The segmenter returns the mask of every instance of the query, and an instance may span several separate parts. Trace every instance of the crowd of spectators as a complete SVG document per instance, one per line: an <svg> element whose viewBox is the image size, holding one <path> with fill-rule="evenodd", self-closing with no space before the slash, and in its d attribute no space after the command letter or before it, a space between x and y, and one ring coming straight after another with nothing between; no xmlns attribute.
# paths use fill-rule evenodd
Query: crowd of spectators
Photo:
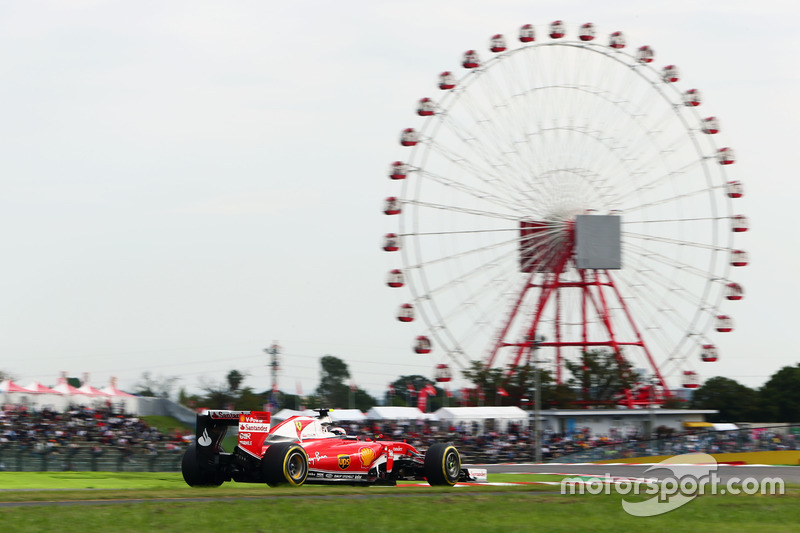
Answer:
<svg viewBox="0 0 800 533"><path fill-rule="evenodd" d="M176 431L173 435L166 435L135 416L106 407L75 406L64 412L58 412L48 409L35 410L16 405L4 407L0 412L0 452L5 457L0 457L0 469L8 467L5 463L12 454L24 453L42 455L57 455L72 456L84 451L97 458L115 451L115 457L128 461L136 455L156 455L167 452L182 453L185 446L184 434Z"/></svg>
<svg viewBox="0 0 800 533"><path fill-rule="evenodd" d="M8 406L0 411L0 470L9 466L5 464L13 454L58 455L66 457L82 452L95 457L109 455L120 461L133 461L135 457L180 456L193 435L191 430L177 430L164 434L138 417L108 408L78 406L61 413L46 409L30 410L20 406ZM541 458L546 461L559 461L572 457L593 460L698 452L711 453L800 449L800 438L793 433L764 429L744 429L720 432L689 432L672 435L666 439L650 440L637 435L625 436L616 431L608 435L595 435L587 428L568 435L556 433L545 427L542 436ZM465 463L495 463L532 462L535 458L535 437L532 429L511 423L502 431L495 431L490 423L485 430L471 424L448 425L429 422L411 423L405 422L367 421L360 423L345 424L348 433L366 439L382 438L407 441L419 449L425 449L435 442L452 442L457 446Z"/></svg>
<svg viewBox="0 0 800 533"><path fill-rule="evenodd" d="M560 434L547 429L543 430L541 456L544 461L558 461L578 454L589 457L593 460L623 458L650 455L665 455L689 453L725 453L755 451L800 450L800 436L767 429L742 429L735 431L689 431L671 434L668 438L650 439L640 435L624 436L620 431L605 435L593 435L589 427L570 434ZM409 443L424 449L436 442L453 442L462 454L464 462L489 463L524 462L533 461L535 457L535 437L532 429L510 424L504 433L491 430L482 432L471 426L441 426L427 423L417 425L411 424L369 422L362 424L350 424L349 431L365 438L375 438L381 436L394 439L407 439Z"/></svg>

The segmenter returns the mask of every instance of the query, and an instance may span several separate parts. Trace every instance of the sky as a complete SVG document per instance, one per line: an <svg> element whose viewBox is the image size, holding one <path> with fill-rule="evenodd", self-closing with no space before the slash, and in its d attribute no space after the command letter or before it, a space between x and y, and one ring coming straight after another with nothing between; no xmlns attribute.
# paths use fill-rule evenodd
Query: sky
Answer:
<svg viewBox="0 0 800 533"><path fill-rule="evenodd" d="M720 374L756 388L782 367L800 362L794 330L800 322L797 223L796 131L800 118L800 47L795 36L800 3L788 0L694 2L451 0L265 2L261 1L5 1L0 1L0 251L0 368L24 385L34 380L53 385L62 371L102 387L114 376L122 389L134 390L145 371L156 377L179 377L178 386L191 392L219 382L234 368L248 375L243 385L262 391L271 385L265 350L276 341L281 347L280 386L285 392L310 394L319 382L319 357L332 354L348 363L354 383L377 396L399 375L432 375L438 357L413 354L410 335L395 318L397 300L384 285L389 263L380 247L385 228L381 205L391 187L385 170L399 155L398 133L414 119L416 100L433 92L439 71L457 69L463 51L483 48L494 33L513 35L522 24L544 25L559 18L572 30L585 21L595 22L599 35L624 30L630 45L650 44L659 51L658 59L679 65L688 85L700 87L711 111L722 120L725 141L737 150L737 176L745 185L744 209L752 227L743 240L752 262L737 275L747 294L735 312L736 330L718 343L722 358L704 377Z"/></svg>

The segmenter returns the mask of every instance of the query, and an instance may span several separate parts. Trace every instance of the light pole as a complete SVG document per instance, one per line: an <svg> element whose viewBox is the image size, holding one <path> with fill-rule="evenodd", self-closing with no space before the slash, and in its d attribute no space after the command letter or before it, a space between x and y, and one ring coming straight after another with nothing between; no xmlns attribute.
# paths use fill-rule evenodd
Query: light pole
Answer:
<svg viewBox="0 0 800 533"><path fill-rule="evenodd" d="M277 340L272 345L264 350L270 357L269 367L271 368L271 382L270 403L277 406L278 379L280 347Z"/></svg>
<svg viewBox="0 0 800 533"><path fill-rule="evenodd" d="M534 378L535 382L534 405L534 425L535 447L535 463L542 463L542 445L540 421L541 397L540 371L538 357L538 351L541 343L545 341L545 337L541 335L535 335L534 338L532 348L534 360Z"/></svg>
<svg viewBox="0 0 800 533"><path fill-rule="evenodd" d="M648 402L650 433L647 440L657 439L656 433L654 405L656 400L655 395L655 388L659 383L658 378L654 377L649 380L649 392L648 396L649 400ZM658 443L656 440L656 446Z"/></svg>

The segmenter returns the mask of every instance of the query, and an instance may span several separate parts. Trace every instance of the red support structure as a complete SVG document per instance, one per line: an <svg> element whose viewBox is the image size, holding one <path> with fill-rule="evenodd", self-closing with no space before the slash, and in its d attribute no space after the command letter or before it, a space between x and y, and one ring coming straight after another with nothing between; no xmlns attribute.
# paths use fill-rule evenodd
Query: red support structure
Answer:
<svg viewBox="0 0 800 533"><path fill-rule="evenodd" d="M577 269L578 279L566 280L566 274L575 268L574 257L575 238L574 225L567 223L559 231L545 222L525 222L520 229L525 248L521 248L521 271L530 274L515 301L487 359L487 366L491 367L498 359L498 352L504 348L516 348L512 363L515 367L529 360L533 348L550 347L555 349L554 357L556 383L563 384L564 349L578 347L584 352L593 347L608 347L620 364L627 362L622 352L622 347L634 347L642 350L654 376L656 385L662 390L649 393L648 397L656 396L658 403L671 396L662 375L645 343L629 309L608 270L596 269ZM568 291L580 291L580 332L567 333L563 322L564 298ZM630 390L624 392L626 405L640 405L639 395ZM552 308L552 321L547 323L554 331L543 331L542 319L547 308ZM536 298L535 308L528 317L522 315L523 302ZM512 330L526 332L521 340L508 338ZM537 341L536 333L551 334L553 340ZM545 260L541 250L546 250L550 259ZM612 319L612 307L618 312ZM539 283L534 282L539 277Z"/></svg>

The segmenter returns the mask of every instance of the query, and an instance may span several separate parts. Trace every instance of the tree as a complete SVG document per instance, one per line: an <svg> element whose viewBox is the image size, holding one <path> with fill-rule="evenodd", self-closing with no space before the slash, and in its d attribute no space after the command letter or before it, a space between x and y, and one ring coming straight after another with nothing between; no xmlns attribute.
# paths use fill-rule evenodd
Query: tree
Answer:
<svg viewBox="0 0 800 533"><path fill-rule="evenodd" d="M770 378L759 391L762 418L758 421L767 422L778 422L791 423L800 421L800 364L793 366L783 367Z"/></svg>
<svg viewBox="0 0 800 533"><path fill-rule="evenodd" d="M212 409L227 409L233 407L235 398L228 385L217 382L212 382L205 379L201 379L201 389L206 393L200 400L204 407Z"/></svg>
<svg viewBox="0 0 800 533"><path fill-rule="evenodd" d="M532 407L534 400L536 376L534 364L529 362L523 365L509 365L505 371L499 368L487 368L481 361L472 361L470 367L462 372L463 376L472 383L474 387L483 393L485 405L513 405L527 407ZM549 370L541 369L539 373L539 382L541 389L541 397L542 408L550 408L557 407L562 408L571 406L574 401L574 394L566 384L556 385ZM500 393L505 390L506 396Z"/></svg>
<svg viewBox="0 0 800 533"><path fill-rule="evenodd" d="M350 377L348 366L345 362L337 357L330 355L325 355L320 360L320 382L316 392L321 401L325 403L325 407L345 406L349 405L349 388L344 381Z"/></svg>
<svg viewBox="0 0 800 533"><path fill-rule="evenodd" d="M226 377L230 391L237 391L244 380L246 376L237 370L231 370Z"/></svg>
<svg viewBox="0 0 800 533"><path fill-rule="evenodd" d="M625 360L620 353L602 350L590 350L583 353L581 362L566 361L565 365L572 375L568 382L572 388L577 390L578 402L585 405L611 405L615 403L618 396L635 385L636 379L633 374L630 363Z"/></svg>
<svg viewBox="0 0 800 533"><path fill-rule="evenodd" d="M134 387L134 392L141 396L150 397L169 398L175 385L180 378L176 376L168 377L159 375L157 378L153 376L148 371L142 373L141 380Z"/></svg>
<svg viewBox="0 0 800 533"><path fill-rule="evenodd" d="M394 389L394 397L391 405L416 407L419 393L424 388L429 385L434 385L433 380L421 375L402 375L390 384ZM437 403L429 403L432 411L434 406L437 408L441 406L441 402L436 401L439 395L437 389L437 396L433 398L429 397L428 402L433 400Z"/></svg>
<svg viewBox="0 0 800 533"><path fill-rule="evenodd" d="M754 421L759 417L758 400L758 394L756 390L747 387L731 379L723 377L714 377L707 380L701 387L694 391L690 405L692 409L708 409L719 410L717 414L707 415L706 419L710 422L735 422Z"/></svg>

